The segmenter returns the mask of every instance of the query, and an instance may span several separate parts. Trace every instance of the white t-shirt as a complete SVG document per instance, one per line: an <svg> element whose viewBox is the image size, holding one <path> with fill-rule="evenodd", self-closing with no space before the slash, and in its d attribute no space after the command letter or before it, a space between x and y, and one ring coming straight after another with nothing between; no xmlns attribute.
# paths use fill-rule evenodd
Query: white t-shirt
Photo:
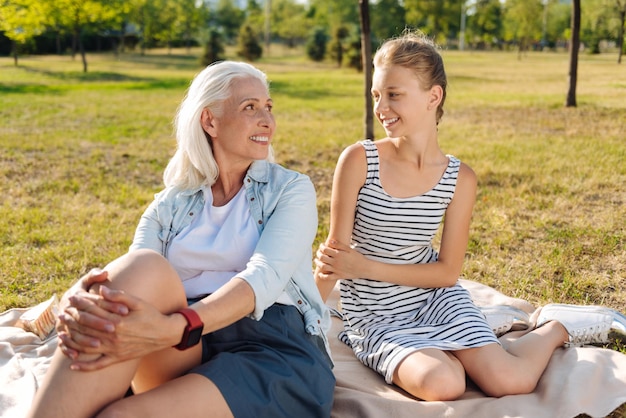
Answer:
<svg viewBox="0 0 626 418"><path fill-rule="evenodd" d="M198 297L212 293L245 268L259 239L259 232L250 214L249 207L245 199L245 194L243 186L236 196L224 206L216 207L212 205L213 200L210 188L205 194L205 204L203 210L192 222L189 226L173 239L168 252L168 259L182 280L188 298Z"/></svg>
<svg viewBox="0 0 626 418"><path fill-rule="evenodd" d="M220 207L213 206L213 197L210 189L205 192L205 204L201 213L179 234L175 237L170 245L167 258L183 282L187 298L193 298L211 294L246 268L247 263L252 255L260 237L258 228L250 214L249 206L246 200L243 186L235 197L225 205ZM284 304L293 304L290 297L284 292L276 302Z"/></svg>

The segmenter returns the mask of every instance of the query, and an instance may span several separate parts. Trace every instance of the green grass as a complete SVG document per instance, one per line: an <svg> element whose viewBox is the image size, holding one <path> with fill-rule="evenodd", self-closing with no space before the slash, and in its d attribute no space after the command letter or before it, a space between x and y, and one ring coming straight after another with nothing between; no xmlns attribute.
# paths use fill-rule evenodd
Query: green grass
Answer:
<svg viewBox="0 0 626 418"><path fill-rule="evenodd" d="M626 136L626 84L623 67L614 63L614 56L580 55L577 108L565 108L568 58L566 54L529 53L520 61L515 53L500 53L444 51L449 79L446 113L440 125L441 146L473 167L479 177L479 191L463 276L538 305L553 302L603 304L623 311L626 304ZM191 78L200 70L196 56L176 51L139 54L88 56L90 73L82 74L80 61L65 57L22 57L16 69L11 58L0 58L0 279L0 310L28 306L59 293L83 273L124 253L129 245L139 216L161 186L161 174L174 149L171 120ZM273 47L270 56L257 63L271 78L278 128L274 144L278 162L311 175L317 187L320 225L316 244L327 236L330 187L334 165L341 149L363 137L362 74L327 63L309 63L299 51L285 51ZM615 341L611 348L624 351L623 342ZM376 136L383 131L376 125Z"/></svg>

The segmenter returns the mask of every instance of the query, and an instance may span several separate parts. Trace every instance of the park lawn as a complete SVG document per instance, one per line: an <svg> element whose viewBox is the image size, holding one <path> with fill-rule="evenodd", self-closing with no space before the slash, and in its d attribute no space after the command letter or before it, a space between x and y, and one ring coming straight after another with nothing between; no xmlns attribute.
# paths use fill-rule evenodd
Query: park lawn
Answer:
<svg viewBox="0 0 626 418"><path fill-rule="evenodd" d="M471 166L479 178L479 189L463 277L490 285L508 295L523 298L537 305L553 302L606 305L623 311L626 304L626 138L626 76L612 55L580 55L577 108L566 108L568 55L561 53L529 53L520 59L515 52L470 52L444 51L449 81L445 115L439 127L442 148ZM140 215L162 185L161 174L174 150L171 120L191 79L200 69L196 51L175 50L123 55L88 55L90 72L84 74L79 58L48 56L21 57L17 68L10 57L0 58L0 266L0 311L35 304L61 291L91 268L100 266L127 251ZM315 245L325 238L328 227L328 210L333 167L343 147L363 138L363 74L328 63L310 63L298 51L275 48L257 64L271 79L278 128L274 144L277 162L310 175L317 188L320 226ZM616 341L613 347L624 352L623 343ZM376 125L376 136L383 131Z"/></svg>

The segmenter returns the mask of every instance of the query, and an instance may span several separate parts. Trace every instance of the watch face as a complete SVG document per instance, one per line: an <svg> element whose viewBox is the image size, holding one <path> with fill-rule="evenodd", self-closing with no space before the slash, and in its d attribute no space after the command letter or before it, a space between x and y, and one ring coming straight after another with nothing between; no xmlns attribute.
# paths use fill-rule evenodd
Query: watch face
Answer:
<svg viewBox="0 0 626 418"><path fill-rule="evenodd" d="M189 334L187 342L187 347L191 347L199 343L200 340L202 336L203 327L198 327L200 328L190 329Z"/></svg>

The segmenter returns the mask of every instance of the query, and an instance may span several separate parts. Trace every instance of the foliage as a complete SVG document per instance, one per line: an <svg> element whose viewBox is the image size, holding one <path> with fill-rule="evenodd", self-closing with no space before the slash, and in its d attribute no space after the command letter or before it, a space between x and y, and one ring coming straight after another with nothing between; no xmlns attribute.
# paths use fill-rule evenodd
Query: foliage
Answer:
<svg viewBox="0 0 626 418"><path fill-rule="evenodd" d="M626 13L626 1L622 0L587 0L581 18L581 39L589 48L591 53L600 53L600 44L602 40L609 39L613 39L617 40L620 32L620 25L623 29L624 22L620 18L620 13ZM624 35L623 30L621 34L623 41Z"/></svg>
<svg viewBox="0 0 626 418"><path fill-rule="evenodd" d="M346 58L348 66L355 69L360 72L363 70L363 63L361 51L361 38L358 34L356 35L352 35L348 40L348 44L346 52Z"/></svg>
<svg viewBox="0 0 626 418"><path fill-rule="evenodd" d="M208 38L204 47L204 51L201 58L201 63L204 67L212 63L225 59L225 50L222 39L221 34L216 29L212 29L209 31Z"/></svg>
<svg viewBox="0 0 626 418"><path fill-rule="evenodd" d="M249 61L255 61L262 56L263 49L258 40L258 36L249 25L243 25L239 33L238 40L238 46L237 55Z"/></svg>
<svg viewBox="0 0 626 418"><path fill-rule="evenodd" d="M289 47L294 47L300 42L304 41L312 26L312 20L307 17L305 5L290 0L272 0L271 21L272 33L277 37L284 40Z"/></svg>
<svg viewBox="0 0 626 418"><path fill-rule="evenodd" d="M248 0L246 8L244 12L245 14L245 19L243 24L250 26L255 33L263 33L265 29L265 15L264 10L259 2L255 0Z"/></svg>
<svg viewBox="0 0 626 418"><path fill-rule="evenodd" d="M328 36L326 30L319 27L314 29L310 36L306 46L307 56L311 59L315 61L322 61L326 54L327 45L328 41Z"/></svg>
<svg viewBox="0 0 626 418"><path fill-rule="evenodd" d="M501 41L503 13L503 7L500 0L477 0L473 5L471 9L471 13L467 21L467 36L469 40L469 44L478 49L485 49L489 47L497 46Z"/></svg>
<svg viewBox="0 0 626 418"><path fill-rule="evenodd" d="M423 32L436 39L437 43L444 44L447 38L456 38L460 28L461 3L466 0L404 0L406 12L406 24L411 27L421 29Z"/></svg>
<svg viewBox="0 0 626 418"><path fill-rule="evenodd" d="M346 24L346 22L359 22L359 14L356 0L309 0L311 13L314 26L323 27L330 31L334 28L341 25Z"/></svg>
<svg viewBox="0 0 626 418"><path fill-rule="evenodd" d="M45 10L42 3L31 0L12 0L3 2L0 6L0 31L4 32L5 36L18 44L23 44L44 30L45 25L44 12Z"/></svg>
<svg viewBox="0 0 626 418"><path fill-rule="evenodd" d="M341 67L343 60L345 47L344 44L345 39L350 35L349 29L345 26L342 25L337 27L333 33L333 36L329 45L328 54L331 59L337 63L337 67Z"/></svg>
<svg viewBox="0 0 626 418"><path fill-rule="evenodd" d="M236 2L229 0L2 0L0 4L0 35L13 40L12 46L0 41L0 55L11 53L16 57L20 54L33 53L42 54L54 52L61 55L67 50L72 50L72 59L81 49L81 43L92 42L91 50L102 45L122 53L138 44L144 54L150 48L204 45L209 27L219 30L226 45L235 45L241 26L248 25L258 34L264 33L268 54L269 42L285 44L292 48L307 42L314 28L324 28L327 34L334 34L338 27L348 27L351 33L359 30L359 9L352 0L248 0ZM454 48L459 38L462 4L467 8L465 38L469 47L475 49L508 48L512 45L522 49L566 49L568 45L571 6L568 2L555 0L370 0L371 37L374 43L399 34L406 27L423 31L447 48ZM584 0L581 40L587 51L602 52L623 48L626 0ZM335 39L326 47L332 59L338 61L341 55L348 54L346 42ZM81 54L85 70L87 66L85 56ZM264 6L270 6L269 13Z"/></svg>
<svg viewBox="0 0 626 418"><path fill-rule="evenodd" d="M406 14L405 9L398 0L380 0L371 5L370 21L371 19L371 30L378 39L387 39L399 35L404 29L406 25Z"/></svg>
<svg viewBox="0 0 626 418"><path fill-rule="evenodd" d="M245 15L244 11L240 9L230 0L219 0L214 14L214 18L216 25L222 28L225 38L229 43L235 40L245 20Z"/></svg>
<svg viewBox="0 0 626 418"><path fill-rule="evenodd" d="M525 51L529 49L533 41L541 39L542 33L542 18L543 6L540 0L508 0L505 4L504 35L504 39L508 41L516 41L519 47L520 52Z"/></svg>

